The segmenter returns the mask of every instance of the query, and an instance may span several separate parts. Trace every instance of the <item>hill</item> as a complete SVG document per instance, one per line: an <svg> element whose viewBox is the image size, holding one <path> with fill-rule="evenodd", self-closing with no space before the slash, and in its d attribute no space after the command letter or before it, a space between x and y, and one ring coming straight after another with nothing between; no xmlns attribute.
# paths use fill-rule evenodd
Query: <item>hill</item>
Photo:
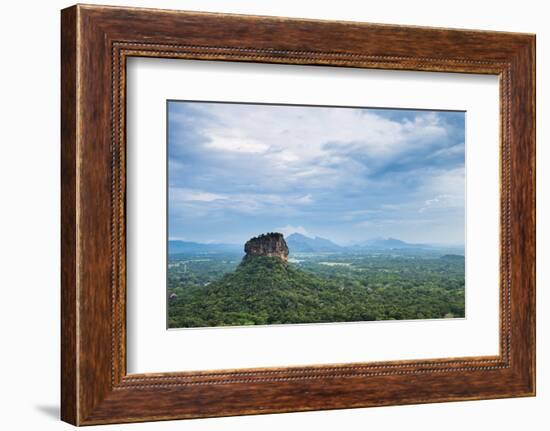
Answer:
<svg viewBox="0 0 550 431"><path fill-rule="evenodd" d="M318 323L429 318L441 318L449 315L464 316L464 289L434 285L423 285L412 287L401 287L399 283L380 286L366 286L357 280L332 280L323 278L302 270L277 258L261 256L242 262L236 270L205 286L196 286L174 290L178 294L169 300L169 327L175 328L307 323Z"/></svg>
<svg viewBox="0 0 550 431"><path fill-rule="evenodd" d="M275 257L284 262L288 261L289 248L282 234L273 232L260 235L251 239L245 243L244 250L246 254L243 260L243 262L260 256Z"/></svg>
<svg viewBox="0 0 550 431"><path fill-rule="evenodd" d="M327 239L319 237L311 238L298 233L292 233L286 240L291 252L296 253L309 253L332 252L338 252L344 249L340 246Z"/></svg>
<svg viewBox="0 0 550 431"><path fill-rule="evenodd" d="M184 298L177 297L177 303L173 304L172 311L180 317L175 323L176 327L224 326L229 325L253 325L326 321L332 321L323 304L323 300L329 305L329 292L320 279L283 262L279 258L261 256L243 262L234 273L227 274L218 281L192 292Z"/></svg>

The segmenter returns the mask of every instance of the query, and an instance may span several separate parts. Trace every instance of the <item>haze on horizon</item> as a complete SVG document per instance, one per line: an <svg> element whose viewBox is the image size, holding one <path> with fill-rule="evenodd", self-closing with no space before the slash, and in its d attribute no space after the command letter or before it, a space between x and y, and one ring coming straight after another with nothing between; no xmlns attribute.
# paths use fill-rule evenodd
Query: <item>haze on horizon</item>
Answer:
<svg viewBox="0 0 550 431"><path fill-rule="evenodd" d="M168 101L168 179L169 195L168 212L168 238L205 243L240 244L263 232L281 232L287 236L295 232L312 237L324 237L342 246L378 237L391 237L412 243L437 244L465 244L465 113L452 111L426 111L391 109L312 107L292 105L269 105Z"/></svg>

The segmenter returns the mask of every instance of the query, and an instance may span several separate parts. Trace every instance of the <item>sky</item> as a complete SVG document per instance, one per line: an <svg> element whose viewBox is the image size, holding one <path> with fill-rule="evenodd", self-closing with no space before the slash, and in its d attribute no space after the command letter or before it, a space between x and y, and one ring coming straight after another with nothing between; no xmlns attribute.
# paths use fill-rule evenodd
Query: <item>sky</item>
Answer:
<svg viewBox="0 0 550 431"><path fill-rule="evenodd" d="M168 222L169 238L208 243L242 244L252 237L264 232L301 233L311 237L319 236L343 245L358 243L371 238L390 237L417 243L464 244L465 222L465 112L277 105L168 101Z"/></svg>

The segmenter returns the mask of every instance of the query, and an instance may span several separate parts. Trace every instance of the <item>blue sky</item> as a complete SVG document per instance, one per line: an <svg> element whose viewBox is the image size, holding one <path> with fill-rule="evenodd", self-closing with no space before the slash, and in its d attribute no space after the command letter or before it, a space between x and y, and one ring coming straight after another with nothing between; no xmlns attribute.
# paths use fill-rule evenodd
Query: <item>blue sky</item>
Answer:
<svg viewBox="0 0 550 431"><path fill-rule="evenodd" d="M340 244L348 244L376 237L392 237L411 242L464 244L465 162L465 112L458 112L264 105L169 101L168 105L169 221L169 238L201 242L243 243L251 237L264 232L278 231L288 235L293 232L328 238Z"/></svg>

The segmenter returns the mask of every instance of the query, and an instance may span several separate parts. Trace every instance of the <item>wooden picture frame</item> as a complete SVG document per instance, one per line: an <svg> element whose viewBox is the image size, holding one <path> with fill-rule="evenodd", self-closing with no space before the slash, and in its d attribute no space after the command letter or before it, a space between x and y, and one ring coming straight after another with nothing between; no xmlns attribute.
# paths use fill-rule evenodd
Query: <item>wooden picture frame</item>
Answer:
<svg viewBox="0 0 550 431"><path fill-rule="evenodd" d="M360 407L527 396L535 395L535 35L386 25L110 7L77 5L62 11L61 43L62 199L62 233L61 418L68 423L82 425ZM500 76L501 184L500 355L492 357L470 357L298 367L128 375L126 371L125 196L126 187L125 166L125 64L130 56L334 66L361 68L491 74Z"/></svg>

